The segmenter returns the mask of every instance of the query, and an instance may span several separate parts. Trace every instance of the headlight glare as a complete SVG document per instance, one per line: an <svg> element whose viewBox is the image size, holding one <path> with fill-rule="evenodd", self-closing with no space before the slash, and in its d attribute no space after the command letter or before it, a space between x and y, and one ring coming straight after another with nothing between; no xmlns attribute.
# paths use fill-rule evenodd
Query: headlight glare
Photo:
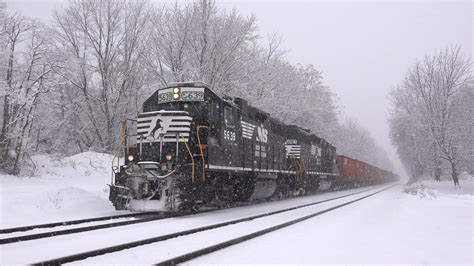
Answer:
<svg viewBox="0 0 474 266"><path fill-rule="evenodd" d="M177 88L173 88L172 91L172 96L173 100L178 100L180 97L180 88L176 87Z"/></svg>

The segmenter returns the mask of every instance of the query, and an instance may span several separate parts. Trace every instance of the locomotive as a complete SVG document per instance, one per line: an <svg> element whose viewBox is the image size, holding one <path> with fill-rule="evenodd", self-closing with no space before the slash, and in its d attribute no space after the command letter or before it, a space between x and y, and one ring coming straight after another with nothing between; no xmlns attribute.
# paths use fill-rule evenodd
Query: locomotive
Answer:
<svg viewBox="0 0 474 266"><path fill-rule="evenodd" d="M285 124L259 109L250 105L242 98L231 98L217 94L202 82L183 82L172 84L155 92L143 103L143 112L135 119L125 119L119 145L117 159L123 151L125 159L124 165L118 165L115 159L109 198L117 210L180 212L184 210L197 209L205 206L216 207L224 206L234 202L256 201L276 197L280 198L311 193L320 190L328 189L344 180L340 177L339 168L343 163L336 163L336 148L324 139L312 134L307 129Z"/></svg>

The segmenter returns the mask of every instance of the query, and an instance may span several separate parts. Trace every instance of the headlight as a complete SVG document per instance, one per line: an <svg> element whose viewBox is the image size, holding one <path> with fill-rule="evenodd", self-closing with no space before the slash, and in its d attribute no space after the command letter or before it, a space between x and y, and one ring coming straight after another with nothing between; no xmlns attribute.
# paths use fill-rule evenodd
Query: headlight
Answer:
<svg viewBox="0 0 474 266"><path fill-rule="evenodd" d="M174 157L170 154L166 154L165 158L166 158L167 161L171 161L173 158Z"/></svg>
<svg viewBox="0 0 474 266"><path fill-rule="evenodd" d="M174 99L172 100L178 100L180 97L180 88L173 88L172 92L173 92L172 98Z"/></svg>
<svg viewBox="0 0 474 266"><path fill-rule="evenodd" d="M134 158L134 156L132 155L128 155L127 159L128 159L129 162L133 162Z"/></svg>

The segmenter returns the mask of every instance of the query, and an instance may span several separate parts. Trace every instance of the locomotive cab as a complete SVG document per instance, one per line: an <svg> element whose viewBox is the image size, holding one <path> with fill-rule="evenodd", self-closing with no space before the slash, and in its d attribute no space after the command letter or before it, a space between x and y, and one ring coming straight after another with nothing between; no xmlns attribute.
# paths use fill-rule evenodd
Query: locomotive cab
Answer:
<svg viewBox="0 0 474 266"><path fill-rule="evenodd" d="M186 146L187 143L201 142L203 145L207 143L208 133L212 132L219 120L217 115L219 111L218 97L201 82L196 82L192 83L178 83L172 84L168 87L157 91L143 104L143 113L139 114L136 125L136 143L137 149L133 152L139 156L140 160L166 162L170 159L177 164L181 164L187 160L186 156L179 156L188 153Z"/></svg>

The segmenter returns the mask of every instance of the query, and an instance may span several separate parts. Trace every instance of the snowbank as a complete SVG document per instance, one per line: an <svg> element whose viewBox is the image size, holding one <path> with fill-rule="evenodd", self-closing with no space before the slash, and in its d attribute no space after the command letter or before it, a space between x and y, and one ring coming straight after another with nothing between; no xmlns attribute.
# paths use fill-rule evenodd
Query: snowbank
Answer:
<svg viewBox="0 0 474 266"><path fill-rule="evenodd" d="M97 153L93 152L85 152L68 157L62 158L51 155L37 155L32 158L36 165L37 169L37 175L42 176L57 176L79 178L93 175L98 176L111 176L111 168L112 156L108 154Z"/></svg>
<svg viewBox="0 0 474 266"><path fill-rule="evenodd" d="M86 152L69 157L64 158L48 155L37 155L32 158L37 168L34 177L17 177L5 175L0 175L0 203L1 209L0 224L1 228L41 223L93 217L104 215L118 214L108 200L108 184L111 178L111 155L92 152Z"/></svg>
<svg viewBox="0 0 474 266"><path fill-rule="evenodd" d="M441 195L452 198L458 198L471 199L474 194L474 177L463 173L460 177L460 187L455 187L453 182L450 180L444 180L437 182L431 179L423 180L418 181L412 184L405 186L404 191L405 193L424 198L430 199L435 198Z"/></svg>

